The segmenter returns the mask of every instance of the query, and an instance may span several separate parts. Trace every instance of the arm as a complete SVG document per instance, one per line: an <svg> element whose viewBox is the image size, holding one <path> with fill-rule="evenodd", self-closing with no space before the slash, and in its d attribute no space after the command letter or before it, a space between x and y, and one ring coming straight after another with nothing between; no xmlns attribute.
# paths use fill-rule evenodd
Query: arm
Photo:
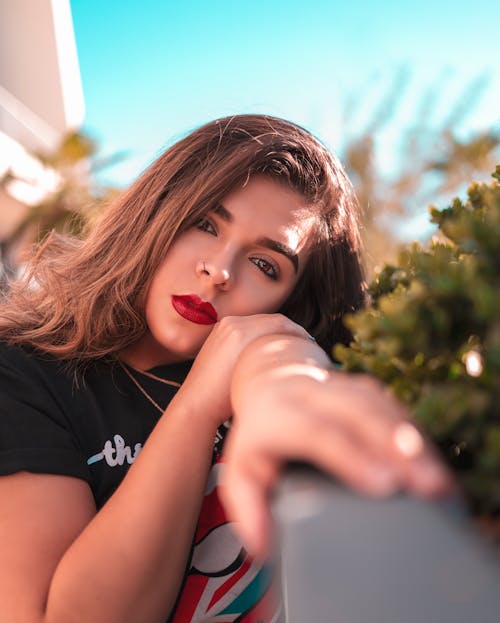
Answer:
<svg viewBox="0 0 500 623"><path fill-rule="evenodd" d="M18 623L163 623L173 608L184 573L208 473L216 428L229 414L229 386L234 364L243 348L262 334L287 331L305 335L303 330L277 314L263 317L225 319L216 327L200 352L185 382L155 428L121 484L102 509L97 514L89 487L85 482L70 477L25 473L0 478L0 620Z"/></svg>
<svg viewBox="0 0 500 623"><path fill-rule="evenodd" d="M224 491L224 503L248 549L257 555L265 556L270 529L268 501L281 469L290 460L299 460L311 463L342 480L359 491L372 495L387 495L401 488L423 495L435 495L451 490L451 477L436 457L434 450L408 421L407 414L400 404L375 380L365 375L355 375L333 370L325 353L314 343L296 336L262 336L253 342L242 352L234 371L231 388L231 396L234 412L234 423L226 448L227 470Z"/></svg>
<svg viewBox="0 0 500 623"><path fill-rule="evenodd" d="M22 623L121 622L163 622L173 605L182 579L210 463L215 425L211 422L198 421L195 427L181 399L170 405L119 488L97 515L87 483L68 477L22 473L0 478L0 531L3 545L0 566L0 620Z"/></svg>

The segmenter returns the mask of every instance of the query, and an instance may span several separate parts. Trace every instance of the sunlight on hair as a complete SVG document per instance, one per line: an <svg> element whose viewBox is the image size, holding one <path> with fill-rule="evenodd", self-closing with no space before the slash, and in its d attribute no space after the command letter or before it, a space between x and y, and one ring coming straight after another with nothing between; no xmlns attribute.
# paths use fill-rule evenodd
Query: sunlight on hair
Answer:
<svg viewBox="0 0 500 623"><path fill-rule="evenodd" d="M300 227L287 229L286 234L288 241L288 246L296 252L301 250L300 243L302 239L302 247L307 243L307 236L304 236L304 232L312 230L317 219L317 214L313 212L308 208L303 208L294 212L294 214L298 214L300 221Z"/></svg>
<svg viewBox="0 0 500 623"><path fill-rule="evenodd" d="M299 230L290 228L286 232L288 240L288 245L291 249L296 250L299 244L300 239L301 237L300 232Z"/></svg>

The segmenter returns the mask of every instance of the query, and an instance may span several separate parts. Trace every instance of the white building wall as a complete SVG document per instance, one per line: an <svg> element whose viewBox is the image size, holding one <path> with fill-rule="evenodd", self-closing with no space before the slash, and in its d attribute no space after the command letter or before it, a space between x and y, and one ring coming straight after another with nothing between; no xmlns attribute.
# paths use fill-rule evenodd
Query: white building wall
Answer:
<svg viewBox="0 0 500 623"><path fill-rule="evenodd" d="M84 103L69 0L0 0L0 130L27 147L31 147L38 142L40 148L50 148L66 130L80 126L84 117Z"/></svg>
<svg viewBox="0 0 500 623"><path fill-rule="evenodd" d="M9 170L26 182L17 181L0 190L0 240L6 237L26 211L26 206L39 202L47 192L53 190L54 182L52 173L44 169L28 152L53 150L67 131L78 128L84 120L84 102L69 0L0 0L0 177Z"/></svg>

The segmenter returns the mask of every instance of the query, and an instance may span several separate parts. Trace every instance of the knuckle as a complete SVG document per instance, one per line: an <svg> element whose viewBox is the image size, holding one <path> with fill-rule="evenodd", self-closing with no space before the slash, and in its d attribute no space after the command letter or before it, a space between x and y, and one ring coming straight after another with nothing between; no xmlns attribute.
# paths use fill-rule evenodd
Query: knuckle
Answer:
<svg viewBox="0 0 500 623"><path fill-rule="evenodd" d="M230 333L232 333L238 325L238 317L234 316L224 316L219 322L219 323L221 330L226 331Z"/></svg>
<svg viewBox="0 0 500 623"><path fill-rule="evenodd" d="M233 317L231 316L224 316L218 323L220 327L225 327L231 324Z"/></svg>
<svg viewBox="0 0 500 623"><path fill-rule="evenodd" d="M245 332L243 328L239 326L233 326L231 332L231 337L237 341L242 341L245 335Z"/></svg>
<svg viewBox="0 0 500 623"><path fill-rule="evenodd" d="M280 313L276 314L275 315L274 320L277 327L281 329L289 330L296 325L294 323L286 316Z"/></svg>

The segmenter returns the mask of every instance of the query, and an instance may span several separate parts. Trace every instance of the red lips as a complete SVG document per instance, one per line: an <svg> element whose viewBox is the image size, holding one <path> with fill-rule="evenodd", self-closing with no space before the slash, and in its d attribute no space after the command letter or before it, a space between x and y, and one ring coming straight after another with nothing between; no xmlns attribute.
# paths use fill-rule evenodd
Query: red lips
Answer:
<svg viewBox="0 0 500 623"><path fill-rule="evenodd" d="M204 301L196 295L191 294L189 295L174 295L171 297L172 305L179 315L187 320L197 324L208 325L215 324L217 321L217 313L213 306L209 303Z"/></svg>

